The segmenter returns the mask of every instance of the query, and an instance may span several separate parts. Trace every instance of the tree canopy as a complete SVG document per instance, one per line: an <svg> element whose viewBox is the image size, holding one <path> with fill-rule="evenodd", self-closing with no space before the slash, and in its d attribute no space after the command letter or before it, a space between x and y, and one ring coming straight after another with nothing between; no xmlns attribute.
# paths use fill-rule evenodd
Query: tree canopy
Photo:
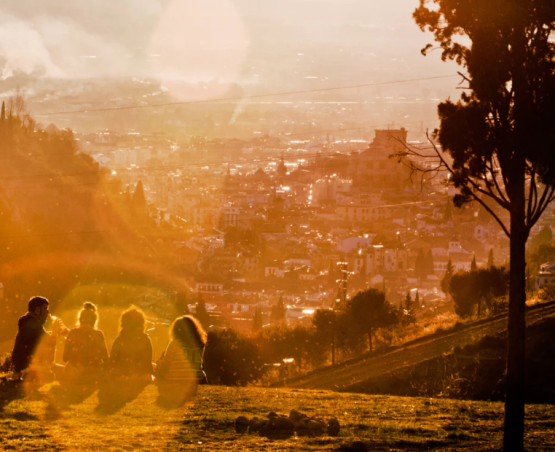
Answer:
<svg viewBox="0 0 555 452"><path fill-rule="evenodd" d="M480 316L483 307L491 308L494 299L506 295L508 291L508 271L502 267L497 267L493 266L487 269L482 268L468 272L460 272L452 276L449 286L449 290L454 302L456 313L462 317L470 317L475 313Z"/></svg>
<svg viewBox="0 0 555 452"><path fill-rule="evenodd" d="M399 320L397 311L386 299L385 293L376 289L372 288L365 291L357 293L347 304L347 309L352 319L353 324L357 326L361 331L367 334L370 352L373 348L372 335L375 330L393 325Z"/></svg>

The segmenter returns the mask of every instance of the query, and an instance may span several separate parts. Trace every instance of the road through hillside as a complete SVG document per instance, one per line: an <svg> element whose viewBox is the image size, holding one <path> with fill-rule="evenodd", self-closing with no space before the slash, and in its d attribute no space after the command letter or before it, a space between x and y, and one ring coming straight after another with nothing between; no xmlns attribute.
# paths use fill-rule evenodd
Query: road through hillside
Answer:
<svg viewBox="0 0 555 452"><path fill-rule="evenodd" d="M493 319L485 323L479 322L475 325L470 325L466 328L440 337L435 337L402 347L387 353L351 361L286 381L286 386L292 388L333 390L340 391L352 385L383 374L389 372L449 353L457 346L461 347L474 342L487 335L494 335L507 330L507 314ZM550 303L543 306L537 306L527 311L527 323L530 324L542 319L555 316L555 303Z"/></svg>

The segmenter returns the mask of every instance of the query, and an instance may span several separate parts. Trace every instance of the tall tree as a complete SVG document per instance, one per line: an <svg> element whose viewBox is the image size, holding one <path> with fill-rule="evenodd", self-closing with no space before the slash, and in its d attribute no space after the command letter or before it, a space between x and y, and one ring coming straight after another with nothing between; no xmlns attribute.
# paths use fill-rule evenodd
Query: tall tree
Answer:
<svg viewBox="0 0 555 452"><path fill-rule="evenodd" d="M452 259L449 259L447 265L446 271L441 281L441 288L444 293L447 294L449 293L449 284L453 275L454 272L453 267L451 260Z"/></svg>
<svg viewBox="0 0 555 452"><path fill-rule="evenodd" d="M276 305L272 306L271 312L271 316L273 320L277 321L285 319L286 313L286 309L284 303L283 296L280 295L278 302Z"/></svg>
<svg viewBox="0 0 555 452"><path fill-rule="evenodd" d="M367 335L370 352L373 350L373 334L378 329L392 325L398 321L397 312L386 299L385 293L373 288L360 292L348 301L347 311L351 316L353 323L359 327L360 331Z"/></svg>
<svg viewBox="0 0 555 452"><path fill-rule="evenodd" d="M132 202L135 212L139 213L143 213L146 209L146 199L145 197L143 183L139 180L136 185L134 193L133 192Z"/></svg>
<svg viewBox="0 0 555 452"><path fill-rule="evenodd" d="M330 350L332 355L332 364L335 364L335 344L337 333L337 319L338 315L336 310L317 309L312 318L312 324L315 330L315 339L325 351Z"/></svg>
<svg viewBox="0 0 555 452"><path fill-rule="evenodd" d="M472 271L476 271L477 269L476 256L474 255L472 260L471 263L470 270Z"/></svg>
<svg viewBox="0 0 555 452"><path fill-rule="evenodd" d="M487 266L488 269L494 266L495 265L494 261L494 257L493 248L489 250Z"/></svg>
<svg viewBox="0 0 555 452"><path fill-rule="evenodd" d="M407 292L404 302L403 311L404 309L403 316L403 321L405 324L409 324L414 323L416 319L415 314L415 301L412 300L410 292Z"/></svg>
<svg viewBox="0 0 555 452"><path fill-rule="evenodd" d="M483 307L491 307L493 299L506 295L508 288L508 273L503 267L492 267L489 269L480 269L475 271L465 272L459 272L452 277L449 290L455 305L455 310L458 315L462 317L471 317L475 312L480 317Z"/></svg>
<svg viewBox="0 0 555 452"><path fill-rule="evenodd" d="M442 58L453 60L466 69L464 91L459 102L446 101L439 105L440 129L431 137L435 152L424 157L438 158L438 169L447 170L460 193L454 200L457 205L474 200L487 209L510 239L510 279L507 376L504 434L504 450L523 451L524 429L525 336L525 246L531 229L555 196L555 130L553 126L555 105L555 42L552 38L555 31L555 2L542 0L421 0L413 16L421 29L431 31L443 52ZM509 212L510 220L508 225L483 201L485 196ZM446 151L452 158L452 164L442 155ZM459 36L467 37L467 41L460 41ZM423 52L433 47L430 43Z"/></svg>

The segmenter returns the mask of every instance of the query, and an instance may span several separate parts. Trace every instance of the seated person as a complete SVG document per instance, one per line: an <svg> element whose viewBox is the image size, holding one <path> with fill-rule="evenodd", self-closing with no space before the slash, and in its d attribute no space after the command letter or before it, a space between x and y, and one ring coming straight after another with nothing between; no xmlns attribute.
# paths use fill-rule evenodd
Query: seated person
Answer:
<svg viewBox="0 0 555 452"><path fill-rule="evenodd" d="M102 332L96 329L96 325L98 320L97 308L93 303L85 302L79 314L79 326L69 331L66 341L63 355L63 359L67 364L65 370L65 378L70 381L87 383L85 382L94 383L99 381L102 375L102 371L107 367L109 359L104 336Z"/></svg>
<svg viewBox="0 0 555 452"><path fill-rule="evenodd" d="M175 320L170 330L171 339L164 354L157 363L156 374L161 402L166 404L170 402L179 407L194 396L198 383L205 382L205 375L203 369L203 357L207 339L207 335L199 321L193 316L188 315Z"/></svg>
<svg viewBox="0 0 555 452"><path fill-rule="evenodd" d="M53 359L53 354L55 346L55 337L46 332L44 328L44 324L50 316L49 307L49 302L46 298L37 296L31 298L28 303L28 312L18 320L18 329L12 354L12 361L15 371L18 376L29 372L32 370L36 373L41 367L49 379L52 377L50 369Z"/></svg>
<svg viewBox="0 0 555 452"><path fill-rule="evenodd" d="M121 318L121 330L114 342L111 351L109 365L112 376L117 379L138 379L151 380L153 372L152 355L152 346L150 338L145 332L145 328L146 320L143 312L136 308L131 308L124 312Z"/></svg>

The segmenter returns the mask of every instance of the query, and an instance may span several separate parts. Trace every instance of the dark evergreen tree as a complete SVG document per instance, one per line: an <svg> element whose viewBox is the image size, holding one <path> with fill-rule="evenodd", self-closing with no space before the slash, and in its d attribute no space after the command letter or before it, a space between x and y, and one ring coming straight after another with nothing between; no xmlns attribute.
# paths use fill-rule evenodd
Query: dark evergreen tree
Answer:
<svg viewBox="0 0 555 452"><path fill-rule="evenodd" d="M136 213L142 213L146 212L146 200L144 192L144 188L142 183L139 179L135 188L133 195L132 201L133 207Z"/></svg>
<svg viewBox="0 0 555 452"><path fill-rule="evenodd" d="M350 316L353 324L357 326L361 333L367 336L370 352L373 350L373 334L377 329L391 326L399 321L398 313L387 300L384 292L372 288L357 294L348 302L346 311Z"/></svg>
<svg viewBox="0 0 555 452"><path fill-rule="evenodd" d="M484 306L491 306L491 302L496 298L507 294L509 280L507 271L501 267L492 267L489 269L479 269L474 271L457 273L453 277L450 284L450 292L455 304L455 312L462 317L471 317L475 312L480 317Z"/></svg>
<svg viewBox="0 0 555 452"><path fill-rule="evenodd" d="M271 318L275 321L277 321L284 320L286 316L286 310L283 299L283 296L280 295L279 299L276 305L272 306L271 313Z"/></svg>
<svg viewBox="0 0 555 452"><path fill-rule="evenodd" d="M472 260L470 269L471 271L475 271L477 270L477 266L476 259L475 255L474 255Z"/></svg>
<svg viewBox="0 0 555 452"><path fill-rule="evenodd" d="M449 259L447 265L446 271L441 281L441 288L444 293L447 294L449 293L449 284L454 273L453 266L451 260L452 259Z"/></svg>
<svg viewBox="0 0 555 452"><path fill-rule="evenodd" d="M410 324L415 322L416 321L415 312L415 301L413 301L410 292L408 292L405 298L404 303L403 322L406 324Z"/></svg>
<svg viewBox="0 0 555 452"><path fill-rule="evenodd" d="M312 318L312 324L315 330L315 340L320 346L327 356L329 350L332 354L332 363L334 363L335 342L336 340L338 323L337 318L338 316L337 311L322 309L317 309Z"/></svg>

